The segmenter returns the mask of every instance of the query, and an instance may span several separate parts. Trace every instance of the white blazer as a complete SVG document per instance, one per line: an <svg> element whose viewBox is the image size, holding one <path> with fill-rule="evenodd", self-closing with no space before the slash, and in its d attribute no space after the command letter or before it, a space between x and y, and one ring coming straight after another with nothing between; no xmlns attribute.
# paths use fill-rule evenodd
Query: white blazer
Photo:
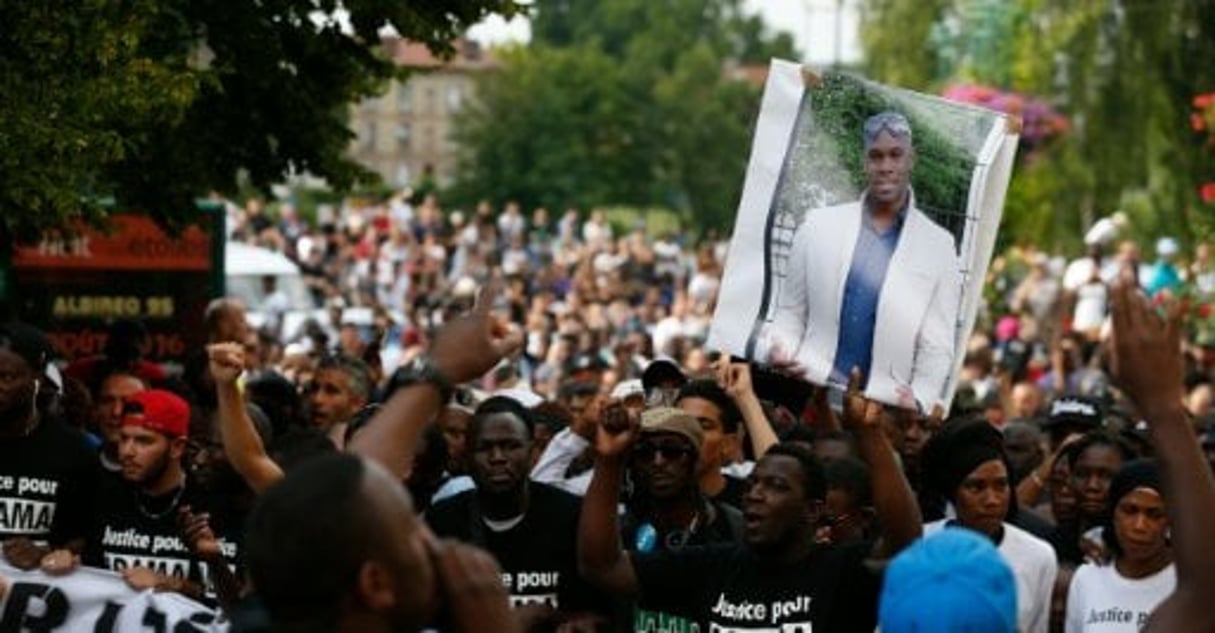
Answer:
<svg viewBox="0 0 1215 633"><path fill-rule="evenodd" d="M915 406L928 413L935 404L942 404L954 363L963 281L953 236L916 208L912 195L899 239L880 292L866 396L888 403ZM804 368L807 381L825 385L832 372L839 333L843 295L862 220L862 204L858 201L810 211L795 234L788 264L788 274L776 299L776 311L766 339L769 358L774 344Z"/></svg>

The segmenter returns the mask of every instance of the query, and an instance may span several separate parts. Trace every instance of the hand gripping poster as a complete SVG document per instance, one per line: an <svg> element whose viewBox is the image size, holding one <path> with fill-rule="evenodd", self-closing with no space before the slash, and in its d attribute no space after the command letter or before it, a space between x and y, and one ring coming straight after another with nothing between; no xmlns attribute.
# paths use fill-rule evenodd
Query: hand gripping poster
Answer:
<svg viewBox="0 0 1215 633"><path fill-rule="evenodd" d="M986 271L991 259L1017 145L1019 121L1001 113L875 83L847 74L816 75L797 64L776 60L770 67L718 303L707 345L807 382L842 391L855 373L867 398L925 413L949 411L966 339L974 325Z"/></svg>

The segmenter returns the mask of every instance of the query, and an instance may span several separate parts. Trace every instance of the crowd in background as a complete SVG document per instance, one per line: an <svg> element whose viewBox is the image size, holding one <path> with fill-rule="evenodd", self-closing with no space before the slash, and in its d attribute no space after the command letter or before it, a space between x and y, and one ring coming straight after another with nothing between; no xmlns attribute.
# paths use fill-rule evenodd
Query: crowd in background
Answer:
<svg viewBox="0 0 1215 633"><path fill-rule="evenodd" d="M312 301L308 318L292 323L280 299L253 306L219 299L207 309L208 349L195 351L180 377L141 357L139 323L118 323L105 357L62 363L57 399L39 386L52 354L35 330L13 324L0 333L0 347L29 364L33 393L1 398L0 473L64 483L55 522L42 532L0 529L8 562L55 571L81 564L121 569L133 587L175 591L222 606L242 631L314 620L335 626L350 577L317 579L287 564L295 557L318 557L317 569L382 555L360 550L362 540L392 549L373 528L348 525L357 482L379 478L335 457L342 450L377 459L392 481L402 481L431 532L490 551L490 562L454 547L435 557L439 582L452 583L442 564L460 556L465 569L489 570L530 623L576 630L707 630L700 625L815 622L815 630L872 630L880 617L886 631L918 603L931 631L975 611L994 630L1114 631L1130 617L1137 626L1170 595L1193 587L1195 557L1170 532L1169 513L1182 474L1201 493L1210 475L1153 459L1158 442L1177 442L1177 427L1132 368L1113 366L1115 343L1168 366L1172 350L1151 357L1127 335L1115 342L1119 319L1146 328L1153 311L1127 308L1127 287L1139 288L1157 310L1183 308L1180 373L1185 434L1215 465L1215 327L1208 325L1215 270L1207 243L1186 257L1175 239L1160 239L1148 261L1121 216L1104 219L1086 236L1087 252L1073 261L1021 244L993 261L979 324L967 343L954 408L944 419L879 407L850 392L837 410L815 389L800 389L705 347L728 251L725 240L612 225L602 211L525 209L485 202L466 213L403 194L368 203L348 203L324 223L308 223L289 207L229 206L228 238L280 251L299 265ZM147 552L108 536L126 527L181 537L180 566L170 573L132 573ZM518 339L504 359L463 321L486 286L501 288L479 317L492 321L488 340ZM959 577L995 577L983 600L923 571L953 561ZM991 538L930 552L915 539L958 525ZM402 606L379 607L374 578L356 582L363 610L374 614ZM780 505L793 468L794 487L815 509L811 516ZM52 418L87 432L89 445L44 430ZM87 499L74 482L92 468L109 473ZM883 582L863 559L892 557L906 548ZM307 547L336 534L344 544L322 557ZM509 630L484 603L465 603L488 611L481 630ZM314 507L316 521L288 522L297 506ZM441 401L425 400L418 384L438 383ZM418 607L405 621L421 625L438 616ZM703 578L723 578L719 593L697 590ZM0 366L3 381L18 385L22 373ZM348 513L331 521L318 504ZM791 571L764 566L798 560ZM436 380L430 358L448 375Z"/></svg>

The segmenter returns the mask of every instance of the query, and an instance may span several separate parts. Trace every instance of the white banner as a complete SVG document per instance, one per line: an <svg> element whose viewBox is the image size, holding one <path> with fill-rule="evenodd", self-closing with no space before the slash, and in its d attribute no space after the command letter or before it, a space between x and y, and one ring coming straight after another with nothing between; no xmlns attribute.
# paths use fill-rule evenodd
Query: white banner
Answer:
<svg viewBox="0 0 1215 633"><path fill-rule="evenodd" d="M141 593L132 590L118 574L105 570L83 567L63 577L53 577L37 571L25 572L12 567L0 558L0 587L5 587L0 596L0 631L7 633L46 633L53 632L76 633L221 633L228 630L227 623L220 624L217 612L178 594L147 591Z"/></svg>

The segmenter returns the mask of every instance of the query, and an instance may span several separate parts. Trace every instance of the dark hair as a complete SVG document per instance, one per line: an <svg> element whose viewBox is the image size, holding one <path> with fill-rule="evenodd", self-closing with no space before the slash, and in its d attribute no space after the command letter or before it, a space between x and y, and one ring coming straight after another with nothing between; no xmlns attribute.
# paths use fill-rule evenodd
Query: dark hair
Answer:
<svg viewBox="0 0 1215 633"><path fill-rule="evenodd" d="M314 427L305 427L291 430L281 436L276 437L270 447L269 453L274 462L280 466L284 472L289 473L301 465L316 458L325 456L338 452L333 442L325 433Z"/></svg>
<svg viewBox="0 0 1215 633"><path fill-rule="evenodd" d="M721 412L721 421L724 432L730 434L737 433L741 415L733 400L715 381L706 379L696 379L688 382L681 387L675 402L678 403L686 398L700 398L711 402L718 407Z"/></svg>
<svg viewBox="0 0 1215 633"><path fill-rule="evenodd" d="M217 334L220 326L224 319L229 316L229 311L241 307L241 303L236 299L229 297L223 297L212 300L206 307L204 313L204 325L209 335Z"/></svg>
<svg viewBox="0 0 1215 633"><path fill-rule="evenodd" d="M359 570L380 545L372 507L362 489L366 470L359 458L342 454L335 454L310 461L264 493L250 515L244 548L250 574L260 597L275 625L312 622L319 628L336 626L342 604L352 589Z"/></svg>
<svg viewBox="0 0 1215 633"><path fill-rule="evenodd" d="M254 374L246 383L246 394L250 401L260 407L269 417L276 437L294 429L307 427L307 419L304 412L304 402L294 384L277 372L267 371Z"/></svg>
<svg viewBox="0 0 1215 633"><path fill-rule="evenodd" d="M865 462L853 457L828 460L824 465L824 472L828 490L836 489L842 491L852 499L856 507L861 508L872 506L872 490L870 469Z"/></svg>
<svg viewBox="0 0 1215 633"><path fill-rule="evenodd" d="M1137 458L1137 454L1126 440L1110 432L1099 430L1088 433L1074 444L1068 458L1069 468L1074 469L1076 463L1085 452L1091 448L1098 446L1106 446L1112 448L1120 453L1124 463L1129 462Z"/></svg>
<svg viewBox="0 0 1215 633"><path fill-rule="evenodd" d="M572 412L565 406L562 403L546 401L538 405L531 410L536 423L544 426L556 433L570 426L574 421Z"/></svg>
<svg viewBox="0 0 1215 633"><path fill-rule="evenodd" d="M468 435L470 443L479 435L482 422L491 415L502 414L512 415L521 421L525 426L528 442L530 442L533 435L536 422L534 413L517 401L512 398L504 396L493 396L484 401L477 407L469 424Z"/></svg>
<svg viewBox="0 0 1215 633"><path fill-rule="evenodd" d="M336 370L345 373L349 378L350 386L353 391L365 401L370 401L374 387L370 368L363 360L343 353L331 353L322 357L316 368L316 373L326 370Z"/></svg>
<svg viewBox="0 0 1215 633"><path fill-rule="evenodd" d="M595 383L588 381L569 381L561 385L558 390L558 400L564 402L576 397L592 396L598 393L599 388Z"/></svg>
<svg viewBox="0 0 1215 633"><path fill-rule="evenodd" d="M809 448L798 443L783 442L771 447L763 457L782 456L790 457L800 462L803 479L803 487L807 500L820 501L825 500L827 489L826 476L822 463Z"/></svg>
<svg viewBox="0 0 1215 633"><path fill-rule="evenodd" d="M818 439L818 435L813 428L803 424L799 424L790 427L782 431L778 434L779 441L783 443L787 442L790 443L797 442L812 446Z"/></svg>

